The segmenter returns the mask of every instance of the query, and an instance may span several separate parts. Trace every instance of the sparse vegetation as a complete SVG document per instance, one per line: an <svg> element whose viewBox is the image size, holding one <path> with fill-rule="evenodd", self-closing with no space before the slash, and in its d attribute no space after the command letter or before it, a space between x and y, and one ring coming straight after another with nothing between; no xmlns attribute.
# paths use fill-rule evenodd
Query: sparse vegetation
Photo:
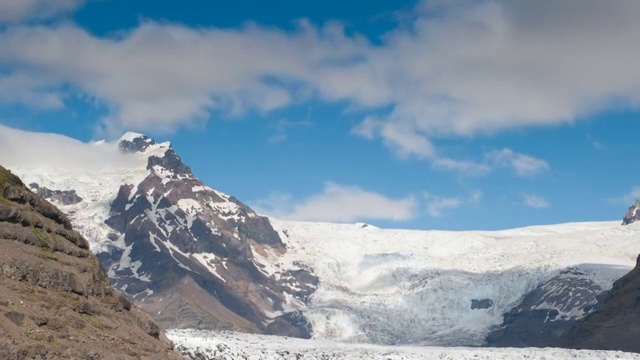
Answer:
<svg viewBox="0 0 640 360"><path fill-rule="evenodd" d="M51 243L49 236L43 229L35 227L32 226L33 231L36 236L46 247L50 247Z"/></svg>
<svg viewBox="0 0 640 360"><path fill-rule="evenodd" d="M97 316L93 316L86 314L82 314L82 319L91 325L96 328L101 329L105 328L105 326L102 322Z"/></svg>
<svg viewBox="0 0 640 360"><path fill-rule="evenodd" d="M3 203L8 203L8 201L5 197L4 194L5 190L9 187L9 181L8 183L9 177L9 171L1 167L0 168L0 201L5 202Z"/></svg>
<svg viewBox="0 0 640 360"><path fill-rule="evenodd" d="M58 261L58 257L53 254L49 249L43 248L42 251L43 254L47 259L55 261Z"/></svg>

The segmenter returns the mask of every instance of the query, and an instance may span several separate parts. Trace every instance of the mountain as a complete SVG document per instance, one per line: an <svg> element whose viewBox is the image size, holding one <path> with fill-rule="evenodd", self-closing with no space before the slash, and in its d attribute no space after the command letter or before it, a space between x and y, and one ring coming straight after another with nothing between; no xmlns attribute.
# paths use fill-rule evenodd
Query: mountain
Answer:
<svg viewBox="0 0 640 360"><path fill-rule="evenodd" d="M49 359L53 358L82 359L96 358L123 359L153 358L158 359L177 359L181 357L172 351L172 345L144 312L134 306L123 296L111 288L109 279L95 256L90 252L88 243L82 236L73 230L70 221L55 207L27 189L20 179L0 165L0 359Z"/></svg>
<svg viewBox="0 0 640 360"><path fill-rule="evenodd" d="M580 322L563 336L555 345L559 346L582 349L609 349L640 353L640 306L640 255L635 268L629 273L614 283L613 288L603 296L599 308Z"/></svg>
<svg viewBox="0 0 640 360"><path fill-rule="evenodd" d="M544 346L553 342L598 308L600 295L631 270L640 251L640 223L623 227L614 222L561 224L497 231L414 231L377 228L371 225L291 222L260 216L237 199L203 184L168 143L159 143L141 134L128 133L116 142L81 143L72 139L50 135L17 133L13 138L23 139L11 145L15 159L11 166L34 190L47 197L69 216L75 229L85 236L116 287L153 316L163 327L231 330L363 343L474 346ZM30 143L38 143L38 151L29 155ZM0 162L7 152L0 151ZM215 167L215 154L210 161Z"/></svg>
<svg viewBox="0 0 640 360"><path fill-rule="evenodd" d="M27 180L31 188L57 205L69 216L75 228L89 240L92 250L100 260L114 286L142 308L148 311L161 326L169 328L231 329L252 332L273 332L309 337L310 333L293 322L292 313L301 308L316 288L318 279L305 269L295 265L279 268L276 259L286 253L287 249L267 218L258 215L251 209L233 197L204 185L183 162L168 142L159 143L142 134L128 133L115 143L101 142L86 145L88 153L99 152L94 158L103 165L93 170L72 161L78 154L68 154L67 160L50 169L42 164L21 164L13 169Z"/></svg>
<svg viewBox="0 0 640 360"><path fill-rule="evenodd" d="M625 215L622 222L622 225L628 225L640 219L640 201L636 201L636 203L630 207L626 214Z"/></svg>

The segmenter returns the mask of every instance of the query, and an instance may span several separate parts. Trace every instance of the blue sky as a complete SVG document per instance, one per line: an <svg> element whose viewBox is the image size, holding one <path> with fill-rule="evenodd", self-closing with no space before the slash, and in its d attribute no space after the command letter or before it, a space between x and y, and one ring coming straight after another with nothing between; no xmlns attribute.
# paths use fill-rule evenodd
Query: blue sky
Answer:
<svg viewBox="0 0 640 360"><path fill-rule="evenodd" d="M363 6L361 1L237 1L11 0L0 3L0 124L31 131L59 133L85 141L116 137L128 130L146 133L160 140L170 140L183 159L206 184L232 194L266 214L301 220L350 222L365 221L384 227L428 229L497 229L538 224L620 219L631 201L640 195L640 170L633 162L640 125L637 120L640 95L640 46L639 2L558 1L372 1Z"/></svg>

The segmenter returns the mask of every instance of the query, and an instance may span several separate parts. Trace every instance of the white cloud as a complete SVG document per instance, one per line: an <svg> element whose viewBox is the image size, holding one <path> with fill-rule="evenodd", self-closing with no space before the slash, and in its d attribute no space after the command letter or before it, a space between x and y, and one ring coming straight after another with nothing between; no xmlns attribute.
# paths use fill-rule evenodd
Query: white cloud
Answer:
<svg viewBox="0 0 640 360"><path fill-rule="evenodd" d="M533 156L520 153L508 148L501 149L491 149L486 152L481 162L476 162L464 160L458 160L445 157L439 157L437 156L432 159L432 167L437 170L451 171L460 173L464 175L474 176L484 175L488 174L497 169L505 169L513 171L517 176L531 176L549 170L550 166L546 161Z"/></svg>
<svg viewBox="0 0 640 360"><path fill-rule="evenodd" d="M480 202L483 196L482 192L476 190L472 192L466 200L458 197L443 197L426 192L423 194L426 202L426 213L432 217L442 217L446 211L455 209L468 204L476 204Z"/></svg>
<svg viewBox="0 0 640 360"><path fill-rule="evenodd" d="M497 167L510 168L519 176L528 176L540 173L549 169L549 166L547 162L529 155L519 153L507 148L499 150L491 150L486 155L487 162Z"/></svg>
<svg viewBox="0 0 640 360"><path fill-rule="evenodd" d="M476 163L469 161L458 160L447 158L437 158L433 160L432 165L433 168L439 170L444 170L458 172L467 175L483 175L487 174L493 170L489 164Z"/></svg>
<svg viewBox="0 0 640 360"><path fill-rule="evenodd" d="M19 130L0 125L0 164L10 169L20 168L39 169L44 173L48 170L53 171L73 171L89 177L94 176L101 176L100 170L106 167L123 168L135 168L140 166L139 160L134 157L123 155L115 145L104 143L85 143L62 135L45 133L39 133Z"/></svg>
<svg viewBox="0 0 640 360"><path fill-rule="evenodd" d="M431 159L446 158L434 151L433 139L491 133L505 129L566 124L615 105L636 107L640 101L640 48L638 44L640 1L622 0L613 3L596 0L501 0L422 1L408 16L401 16L403 23L383 36L381 44L372 44L359 35L346 35L342 26L333 22L319 29L303 21L296 30L286 31L250 25L237 29L193 28L163 23L145 22L133 30L105 38L96 37L72 25L49 27L12 27L0 34L0 65L9 69L9 76L22 73L41 80L39 84L19 83L22 94L12 100L33 104L35 95L57 96L62 88L78 89L106 104L109 113L102 124L107 131L117 132L122 128L145 131L171 130L203 121L219 110L234 115L248 111L267 112L311 99L344 103L361 111L366 120L352 131L369 139L380 139L399 156ZM444 168L461 168L447 161L434 166ZM48 101L55 106L62 96Z"/></svg>
<svg viewBox="0 0 640 360"><path fill-rule="evenodd" d="M309 120L292 121L284 119L282 119L272 123L271 127L275 130L273 134L269 137L268 142L273 143L279 143L284 141L288 139L287 130L291 128L298 127L302 127L311 126L313 123Z"/></svg>
<svg viewBox="0 0 640 360"><path fill-rule="evenodd" d="M0 23L13 23L31 20L38 20L50 18L55 16L73 11L83 4L85 0L2 0L0 3Z"/></svg>
<svg viewBox="0 0 640 360"><path fill-rule="evenodd" d="M627 193L621 196L609 199L609 202L616 204L629 205L633 204L637 201L640 200L640 187L635 187Z"/></svg>
<svg viewBox="0 0 640 360"><path fill-rule="evenodd" d="M525 205L532 208L541 209L550 207L550 204L547 200L540 196L532 194L525 194L523 200Z"/></svg>
<svg viewBox="0 0 640 360"><path fill-rule="evenodd" d="M212 28L208 29L192 29L184 26L146 22L129 32L120 33L110 38L98 38L73 25L64 25L53 27L12 27L0 34L0 65L7 65L17 73L26 73L41 80L32 91L58 91L68 84L106 104L109 113L103 120L104 129L111 133L119 133L124 129L147 131L170 131L180 126L187 126L204 121L214 112L222 111L231 115L240 115L248 111L267 112L290 105L299 98L308 96L304 88L311 88L313 94L330 101L343 99L355 94L356 89L347 90L340 87L344 79L335 72L341 69L334 63L342 63L358 55L365 45L361 39L346 38L340 26L329 24L319 30L302 21L297 30L290 32L250 25L234 30ZM368 99L367 91L358 94L359 101L376 103L376 99ZM26 81L19 86L30 87ZM24 101L19 96L14 101Z"/></svg>
<svg viewBox="0 0 640 360"><path fill-rule="evenodd" d="M343 185L327 182L322 192L299 200L293 198L287 194L275 193L266 199L255 201L251 205L257 212L278 218L303 221L350 222L362 220L382 220L401 221L413 219L417 214L417 203L411 195L403 198L390 198L378 193L365 190L357 186Z"/></svg>

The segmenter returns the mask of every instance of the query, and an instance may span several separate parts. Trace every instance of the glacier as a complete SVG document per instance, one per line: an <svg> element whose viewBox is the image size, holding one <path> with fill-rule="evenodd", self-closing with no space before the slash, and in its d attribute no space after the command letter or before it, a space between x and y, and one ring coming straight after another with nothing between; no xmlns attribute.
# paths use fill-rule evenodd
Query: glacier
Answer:
<svg viewBox="0 0 640 360"><path fill-rule="evenodd" d="M321 282L305 308L305 314L312 324L314 338L354 343L397 344L413 344L439 346L482 346L491 329L501 324L504 314L519 304L523 296L551 279L564 276L567 269L571 269L601 289L608 290L614 282L633 267L640 248L640 227L637 223L623 228L616 222L573 223L498 231L426 231L381 229L350 224L312 223L270 220L288 247L288 251L280 260L283 264L302 263L311 268ZM576 298L576 306L567 308L564 303L554 305L560 314L559 319L580 319L589 313ZM475 299L476 304L484 299L491 307L471 309Z"/></svg>
<svg viewBox="0 0 640 360"><path fill-rule="evenodd" d="M359 344L347 344L324 340L306 340L272 336L226 332L217 332L182 330L173 330L166 334L176 344L176 350L191 360L331 360L369 360L374 359L397 360L439 359L444 360L520 360L578 359L583 360L640 359L640 354L625 353L617 351L572 350L552 348L538 349L483 348L396 346L386 346Z"/></svg>

